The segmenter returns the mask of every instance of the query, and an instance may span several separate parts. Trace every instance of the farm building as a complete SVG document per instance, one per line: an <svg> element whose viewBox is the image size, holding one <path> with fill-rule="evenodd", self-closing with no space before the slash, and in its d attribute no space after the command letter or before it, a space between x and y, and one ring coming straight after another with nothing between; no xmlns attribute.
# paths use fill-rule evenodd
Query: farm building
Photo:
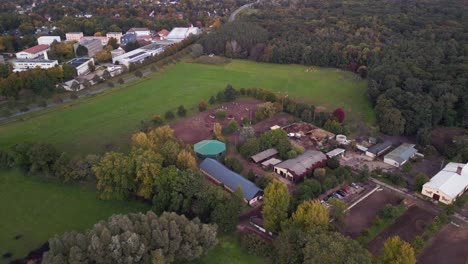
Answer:
<svg viewBox="0 0 468 264"><path fill-rule="evenodd" d="M302 154L293 159L286 160L274 166L274 171L285 178L294 182L298 181L304 178L306 174L312 172L314 169L325 166L327 159L326 155L320 151L312 150L307 150Z"/></svg>
<svg viewBox="0 0 468 264"><path fill-rule="evenodd" d="M337 148L331 151L326 153L326 156L330 158L337 157L337 156L340 157L344 156L345 150L346 149Z"/></svg>
<svg viewBox="0 0 468 264"><path fill-rule="evenodd" d="M414 147L415 145L413 144L403 143L395 149L386 155L384 157L384 162L393 166L398 167L402 166L405 163L410 159L413 158L417 151Z"/></svg>
<svg viewBox="0 0 468 264"><path fill-rule="evenodd" d="M223 156L226 150L226 146L223 142L216 140L204 140L199 142L194 145L194 150L199 158L203 159L207 158L218 159Z"/></svg>
<svg viewBox="0 0 468 264"><path fill-rule="evenodd" d="M261 163L261 165L264 169L268 169L275 166L276 165L282 162L280 159L275 158L271 158Z"/></svg>
<svg viewBox="0 0 468 264"><path fill-rule="evenodd" d="M442 203L446 204L450 204L456 201L457 198L461 196L464 192L468 190L468 164L450 162L428 182L423 185L422 194Z"/></svg>
<svg viewBox="0 0 468 264"><path fill-rule="evenodd" d="M259 188L253 183L246 179L242 176L230 170L218 161L210 158L206 158L200 165L200 170L207 176L219 184L223 184L223 185L228 191L233 192L239 187L242 189L244 196L245 201L250 205L252 205L263 198L263 190Z"/></svg>
<svg viewBox="0 0 468 264"><path fill-rule="evenodd" d="M252 161L255 163L259 163L271 158L279 153L278 152L276 149L272 148L266 150L256 154L256 155L251 156Z"/></svg>
<svg viewBox="0 0 468 264"><path fill-rule="evenodd" d="M373 158L377 157L381 155L386 151L392 147L392 143L390 142L382 142L384 143L379 143L368 148L366 152L366 155Z"/></svg>

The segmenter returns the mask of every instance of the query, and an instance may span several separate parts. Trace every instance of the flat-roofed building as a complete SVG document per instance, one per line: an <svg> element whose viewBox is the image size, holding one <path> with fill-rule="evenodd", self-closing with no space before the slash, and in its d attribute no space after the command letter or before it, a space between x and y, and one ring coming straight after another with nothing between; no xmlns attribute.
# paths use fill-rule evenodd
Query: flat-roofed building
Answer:
<svg viewBox="0 0 468 264"><path fill-rule="evenodd" d="M264 161L273 157L278 154L278 151L276 149L272 148L266 150L251 156L251 160L255 163L260 163Z"/></svg>
<svg viewBox="0 0 468 264"><path fill-rule="evenodd" d="M79 76L84 75L89 73L90 72L89 63L92 63L94 66L94 59L92 58L83 57L79 58L75 58L67 62L68 65L70 65L76 69L78 77Z"/></svg>
<svg viewBox="0 0 468 264"><path fill-rule="evenodd" d="M368 148L366 152L366 155L370 157L375 158L382 155L392 147L392 143L390 142L382 142L384 143L379 143Z"/></svg>
<svg viewBox="0 0 468 264"><path fill-rule="evenodd" d="M28 70L36 68L47 69L52 68L59 65L57 60L52 60L37 58L39 59L17 59L17 60L13 62L14 72L19 72Z"/></svg>
<svg viewBox="0 0 468 264"><path fill-rule="evenodd" d="M80 42L74 44L75 54L77 50L79 45L84 46L88 51L87 57L92 57L94 56L96 52L103 50L103 46L101 42L101 40L97 39L82 39L84 40L80 40Z"/></svg>
<svg viewBox="0 0 468 264"><path fill-rule="evenodd" d="M106 35L107 39L109 40L110 38L114 38L116 39L118 44L122 43L121 42L122 32L108 32Z"/></svg>
<svg viewBox="0 0 468 264"><path fill-rule="evenodd" d="M116 49L115 49L111 51L110 51L112 58L125 54L125 50L120 47Z"/></svg>
<svg viewBox="0 0 468 264"><path fill-rule="evenodd" d="M137 37L136 34L132 33L129 33L122 35L120 39L120 41L121 45L125 45L124 46L128 44L128 43L135 42L137 41Z"/></svg>
<svg viewBox="0 0 468 264"><path fill-rule="evenodd" d="M149 29L147 28L132 28L130 29L125 33L130 34L128 33L133 34L137 35L135 36L140 36L151 35L151 33Z"/></svg>
<svg viewBox="0 0 468 264"><path fill-rule="evenodd" d="M91 40L96 39L100 41L102 46L106 46L108 43L108 38L103 36L85 36L79 41L87 40Z"/></svg>
<svg viewBox="0 0 468 264"><path fill-rule="evenodd" d="M179 27L173 28L167 36L166 39L171 40L169 41L179 42L183 40L191 35L197 35L201 34L201 30L197 27L196 27L190 26L192 27L188 27L182 28L184 27Z"/></svg>
<svg viewBox="0 0 468 264"><path fill-rule="evenodd" d="M54 41L57 42L61 42L61 40L60 36L42 36L37 39L39 45L45 44L46 45L51 45Z"/></svg>
<svg viewBox="0 0 468 264"><path fill-rule="evenodd" d="M83 32L70 32L66 33L66 41L79 41L84 37Z"/></svg>
<svg viewBox="0 0 468 264"><path fill-rule="evenodd" d="M112 59L113 63L117 63L128 67L131 63L139 63L143 61L143 60L147 58L155 55L163 51L165 47L165 46L158 44L153 43L126 53L122 55L115 57Z"/></svg>

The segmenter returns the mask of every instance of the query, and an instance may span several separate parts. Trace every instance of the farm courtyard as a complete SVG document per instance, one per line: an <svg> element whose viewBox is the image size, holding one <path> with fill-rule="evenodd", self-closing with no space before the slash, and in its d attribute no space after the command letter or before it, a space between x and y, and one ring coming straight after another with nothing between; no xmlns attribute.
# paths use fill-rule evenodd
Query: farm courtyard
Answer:
<svg viewBox="0 0 468 264"><path fill-rule="evenodd" d="M201 99L207 100L230 83L236 89L252 87L264 88L276 92L278 96L288 96L332 110L337 107L343 107L347 112L347 118L360 122L371 123L376 119L370 103L366 95L367 81L356 79L356 75L336 69L320 68L309 68L298 65L283 65L265 64L239 60L234 60L228 64L220 66L196 64L184 62L169 66L144 78L130 82L97 95L79 99L62 105L45 109L41 112L26 115L0 126L0 145L5 147L20 142L28 141L32 142L39 141L51 143L70 154L81 154L96 153L111 150L125 150L128 146L130 134L137 129L141 120L147 119L156 114L164 115L167 110L175 110L179 105L183 105L190 111L195 111L196 106Z"/></svg>

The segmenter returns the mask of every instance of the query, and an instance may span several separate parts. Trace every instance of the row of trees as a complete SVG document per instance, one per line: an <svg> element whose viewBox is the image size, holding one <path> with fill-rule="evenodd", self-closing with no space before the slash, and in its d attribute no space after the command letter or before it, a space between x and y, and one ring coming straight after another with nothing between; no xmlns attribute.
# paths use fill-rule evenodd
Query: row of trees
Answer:
<svg viewBox="0 0 468 264"><path fill-rule="evenodd" d="M78 263L145 263L152 264L171 263L175 261L183 261L192 260L205 253L216 244L217 227L214 225L202 224L198 219L188 220L185 216L181 216L174 213L164 213L159 216L150 211L145 214L141 213L132 213L125 215L113 215L108 219L95 224L93 228L83 233L69 232L59 236L57 235L49 240L49 250L43 254L42 263L47 264Z"/></svg>

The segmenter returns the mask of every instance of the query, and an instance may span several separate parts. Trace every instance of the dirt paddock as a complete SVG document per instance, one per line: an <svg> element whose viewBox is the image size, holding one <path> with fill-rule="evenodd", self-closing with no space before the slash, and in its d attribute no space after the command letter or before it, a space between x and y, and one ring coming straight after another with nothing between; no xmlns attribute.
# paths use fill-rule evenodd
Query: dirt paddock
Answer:
<svg viewBox="0 0 468 264"><path fill-rule="evenodd" d="M417 258L418 263L429 264L449 263L452 264L465 264L468 259L468 225L457 227L449 224L442 228L442 229L432 242Z"/></svg>
<svg viewBox="0 0 468 264"><path fill-rule="evenodd" d="M413 205L401 216L391 225L383 231L369 243L369 248L370 252L376 255L380 254L384 243L387 238L394 236L399 236L403 240L409 242L413 240L416 236L422 234L428 225L434 220L435 214L417 206Z"/></svg>
<svg viewBox="0 0 468 264"><path fill-rule="evenodd" d="M382 208L387 204L398 204L401 200L401 198L388 190L384 189L384 190L375 192L355 206L350 210L346 218L346 228L345 226L344 234L353 238L357 238L366 228L370 226L381 208ZM375 187L375 185L367 185L368 190L362 193L363 195L367 193Z"/></svg>

